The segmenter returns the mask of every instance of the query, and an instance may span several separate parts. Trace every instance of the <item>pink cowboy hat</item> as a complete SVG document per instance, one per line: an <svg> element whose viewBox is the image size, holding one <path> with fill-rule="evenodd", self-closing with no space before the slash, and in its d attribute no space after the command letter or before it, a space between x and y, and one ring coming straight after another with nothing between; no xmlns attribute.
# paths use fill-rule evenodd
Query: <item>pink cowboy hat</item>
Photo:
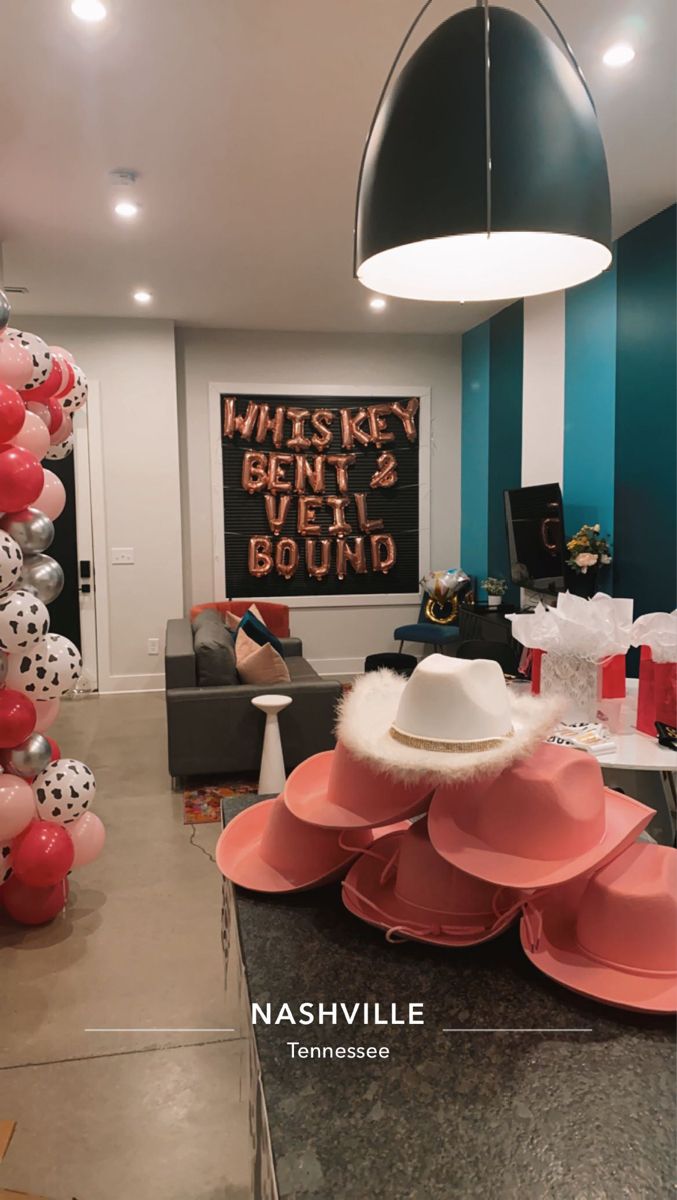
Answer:
<svg viewBox="0 0 677 1200"><path fill-rule="evenodd" d="M492 938L507 928L519 910L523 898L519 893L499 888L476 879L451 866L436 853L428 837L426 819L415 822L407 831L382 837L355 861L342 885L343 902L352 913L368 923L386 930L389 941L395 936L451 947L469 946Z"/></svg>
<svg viewBox="0 0 677 1200"><path fill-rule="evenodd" d="M529 922L522 921L520 932L523 948L531 962L545 974L570 989L607 1004L654 1013L668 1013L677 1010L677 850L667 846L638 841L584 882L584 887L566 887L540 896L532 901ZM539 919L534 930L533 909Z"/></svg>
<svg viewBox="0 0 677 1200"><path fill-rule="evenodd" d="M438 787L431 803L428 822L431 841L439 854L460 869L497 884L526 890L557 885L600 866L633 841L655 815L654 810L604 786L601 769L595 757L579 750L542 744L528 757L485 784Z"/></svg>
<svg viewBox="0 0 677 1200"><path fill-rule="evenodd" d="M216 847L216 863L223 875L240 886L262 892L284 893L318 886L340 878L359 852L372 844L376 835L370 830L351 831L348 836L338 832L320 829L297 819L286 807L283 796L261 801L244 810L231 820L221 834Z"/></svg>
<svg viewBox="0 0 677 1200"><path fill-rule="evenodd" d="M285 801L290 811L299 819L320 827L337 829L360 828L382 825L420 814L425 811L431 790L424 780L415 784L396 781L380 772L372 765L351 755L340 740L335 750L317 754L305 760L292 772L285 786Z"/></svg>

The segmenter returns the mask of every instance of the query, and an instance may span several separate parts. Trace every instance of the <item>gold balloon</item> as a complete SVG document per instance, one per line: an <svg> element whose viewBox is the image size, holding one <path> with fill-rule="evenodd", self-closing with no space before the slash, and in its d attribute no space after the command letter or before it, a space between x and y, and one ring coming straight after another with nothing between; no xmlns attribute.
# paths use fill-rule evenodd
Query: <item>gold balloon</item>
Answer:
<svg viewBox="0 0 677 1200"><path fill-rule="evenodd" d="M370 488L372 489L393 487L396 483L398 478L397 461L394 454L390 452L382 452L377 459L377 469L370 481Z"/></svg>
<svg viewBox="0 0 677 1200"><path fill-rule="evenodd" d="M268 484L267 457L266 453L255 451L246 451L243 456L241 481L243 487L250 495L266 488Z"/></svg>
<svg viewBox="0 0 677 1200"><path fill-rule="evenodd" d="M298 534L304 535L320 534L321 528L316 519L317 509L324 506L324 498L315 496L299 496L298 501L297 528Z"/></svg>
<svg viewBox="0 0 677 1200"><path fill-rule="evenodd" d="M396 561L396 547L393 537L389 534L371 534L370 539L372 569L376 572L381 572L385 574L393 567Z"/></svg>
<svg viewBox="0 0 677 1200"><path fill-rule="evenodd" d="M276 543L275 556L275 567L278 574L285 579L290 579L295 573L298 567L299 555L299 550L298 545L295 540L289 537L283 537Z"/></svg>
<svg viewBox="0 0 677 1200"><path fill-rule="evenodd" d="M352 527L347 521L345 517L345 509L349 502L349 498L328 496L326 500L327 505L333 510L334 518L328 529L329 534L336 535L348 534L352 532Z"/></svg>
<svg viewBox="0 0 677 1200"><path fill-rule="evenodd" d="M314 447L319 451L327 449L331 443L332 439L332 432L329 427L334 421L335 413L333 410L325 409L315 409L311 415L311 425L316 432L311 436L311 441Z"/></svg>
<svg viewBox="0 0 677 1200"><path fill-rule="evenodd" d="M250 574L257 578L264 576L272 571L273 563L273 540L267 536L261 537L251 537L249 541L248 554L248 569Z"/></svg>
<svg viewBox="0 0 677 1200"><path fill-rule="evenodd" d="M415 419L419 406L420 402L418 397L411 397L404 406L398 402L392 403L392 411L402 422L407 439L411 442L416 442L417 434Z"/></svg>
<svg viewBox="0 0 677 1200"><path fill-rule="evenodd" d="M284 436L284 422L286 410L283 406L277 406L272 417L270 415L270 406L264 403L258 406L259 410L255 439L257 443L263 443L270 432L273 444L278 450L282 444Z"/></svg>
<svg viewBox="0 0 677 1200"><path fill-rule="evenodd" d="M331 547L332 543L329 538L323 538L318 541L322 551L321 561L318 565L315 560L315 550L317 543L316 538L308 538L305 542L306 571L311 578L320 579L325 578L329 572L330 566Z"/></svg>
<svg viewBox="0 0 677 1200"><path fill-rule="evenodd" d="M355 463L357 456L354 454L345 454L341 455L328 455L326 461L335 468L338 492L345 494L348 489L348 469Z"/></svg>
<svg viewBox="0 0 677 1200"><path fill-rule="evenodd" d="M295 455L295 477L294 490L296 494L303 494L306 490L306 481L308 481L313 492L317 494L323 493L325 489L325 466L326 460L325 456L319 454L314 457L314 466L310 466L310 459L302 455Z"/></svg>
<svg viewBox="0 0 677 1200"><path fill-rule="evenodd" d="M292 488L292 484L290 480L285 477L285 472L288 466L292 465L294 458L292 454L282 454L271 452L269 456L268 485L271 492L276 493L291 492Z"/></svg>
<svg viewBox="0 0 677 1200"><path fill-rule="evenodd" d="M338 538L336 546L336 564L338 577L341 579L345 578L348 563L356 573L361 574L367 573L365 549L365 539L361 536L356 536L352 549L346 539Z"/></svg>
<svg viewBox="0 0 677 1200"><path fill-rule="evenodd" d="M356 441L367 447L370 442L370 435L361 428L362 424L369 418L365 407L354 411L348 408L339 410L340 414L342 437L342 444L344 449L352 449Z"/></svg>
<svg viewBox="0 0 677 1200"><path fill-rule="evenodd" d="M374 445L379 449L384 443L391 442L396 438L394 432L388 431L386 419L385 418L393 413L393 404L391 403L371 405L368 408L368 416L371 440Z"/></svg>
<svg viewBox="0 0 677 1200"><path fill-rule="evenodd" d="M291 503L291 497L288 495L281 495L277 497L269 493L265 493L264 500L267 520L270 528L274 535L279 535L288 515L288 510Z"/></svg>
<svg viewBox="0 0 677 1200"><path fill-rule="evenodd" d="M369 519L367 513L367 498L366 493L355 493L354 496L357 512L359 528L364 532L370 532L383 528L383 519Z"/></svg>
<svg viewBox="0 0 677 1200"><path fill-rule="evenodd" d="M236 397L231 396L224 399L223 436L232 439L237 431L243 440L251 440L259 415L259 406L253 401L249 402L244 416L237 414L236 403Z"/></svg>
<svg viewBox="0 0 677 1200"><path fill-rule="evenodd" d="M311 439L305 436L305 423L310 417L310 411L308 410L291 407L286 410L287 418L291 421L292 427L292 434L287 441L287 448L295 450L301 450L309 448L311 444Z"/></svg>

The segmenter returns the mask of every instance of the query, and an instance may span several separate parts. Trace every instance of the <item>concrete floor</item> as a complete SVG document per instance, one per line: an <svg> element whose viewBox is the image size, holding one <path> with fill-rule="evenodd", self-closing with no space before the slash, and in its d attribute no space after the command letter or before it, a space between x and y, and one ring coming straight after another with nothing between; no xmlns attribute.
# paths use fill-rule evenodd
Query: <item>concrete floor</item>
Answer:
<svg viewBox="0 0 677 1200"><path fill-rule="evenodd" d="M164 698L160 693L85 698L65 703L53 733L66 756L83 759L95 770L98 811L109 834L102 858L74 874L67 914L41 929L21 929L0 916L0 1118L16 1119L18 1127L0 1172L0 1187L35 1192L54 1200L247 1200L251 1197L248 1137L247 1041L243 1040L238 980L225 981L220 936L221 886L218 870L198 846L213 852L219 826L197 826L196 845L190 845L191 827L183 827L180 798L171 792L166 767ZM140 1033L87 1033L87 1028L143 1029ZM159 1029L232 1030L234 1032L150 1033Z"/></svg>

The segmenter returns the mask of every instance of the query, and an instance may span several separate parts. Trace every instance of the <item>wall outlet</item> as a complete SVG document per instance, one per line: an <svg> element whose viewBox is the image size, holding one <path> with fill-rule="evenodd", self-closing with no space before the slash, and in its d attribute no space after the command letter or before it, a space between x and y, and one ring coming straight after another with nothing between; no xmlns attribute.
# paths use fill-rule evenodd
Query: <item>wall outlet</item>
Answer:
<svg viewBox="0 0 677 1200"><path fill-rule="evenodd" d="M134 547L118 547L111 549L111 559L112 565L130 565L134 564Z"/></svg>
<svg viewBox="0 0 677 1200"><path fill-rule="evenodd" d="M148 655L159 655L159 638L148 638Z"/></svg>

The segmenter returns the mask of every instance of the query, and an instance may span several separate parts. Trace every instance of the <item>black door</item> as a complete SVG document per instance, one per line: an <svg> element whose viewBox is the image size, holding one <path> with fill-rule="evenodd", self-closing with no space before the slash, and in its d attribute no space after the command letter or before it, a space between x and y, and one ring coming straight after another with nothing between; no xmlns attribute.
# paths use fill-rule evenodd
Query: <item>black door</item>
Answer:
<svg viewBox="0 0 677 1200"><path fill-rule="evenodd" d="M60 478L66 491L66 503L63 513L54 523L55 539L47 552L60 564L64 572L65 582L62 593L49 606L51 631L65 636L81 649L76 514L74 464L73 454L64 459L52 461L46 460L44 465Z"/></svg>

